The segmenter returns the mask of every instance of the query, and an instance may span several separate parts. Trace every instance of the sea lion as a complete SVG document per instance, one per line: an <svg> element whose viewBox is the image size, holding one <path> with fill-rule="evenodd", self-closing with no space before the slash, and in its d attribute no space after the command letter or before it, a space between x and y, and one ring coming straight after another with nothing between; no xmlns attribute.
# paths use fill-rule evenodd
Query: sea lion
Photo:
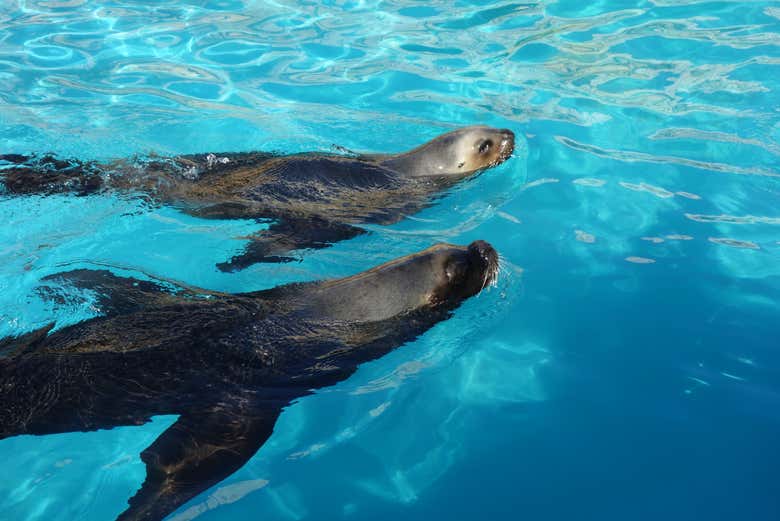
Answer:
<svg viewBox="0 0 780 521"><path fill-rule="evenodd" d="M446 133L410 151L384 155L307 153L283 156L267 153L235 153L188 155L171 158L154 158L98 164L93 162L67 161L48 156L37 158L15 155L0 156L0 177L8 194L44 194L67 192L83 195L110 190L143 194L156 203L173 205L190 214L204 218L255 219L271 226L252 236L243 253L218 266L223 272L241 269L256 262L279 262L292 260L289 251L320 248L365 233L362 224L391 224L428 206L436 196L459 181L499 164L511 156L515 142L513 131L482 126L470 126Z"/></svg>
<svg viewBox="0 0 780 521"><path fill-rule="evenodd" d="M140 454L146 465L146 479L118 520L158 520L239 469L267 440L280 413L291 401L347 378L364 362L383 355L418 336L451 314L464 301L495 280L499 256L489 244L478 240L467 247L441 244L346 278L329 281L293 284L263 291L231 295L193 289L171 292L153 282L117 277L106 271L79 270L54 277L97 293L103 315L50 333L53 324L22 336L0 342L0 439L23 434L40 435L144 424L154 415L178 414L180 418Z"/></svg>

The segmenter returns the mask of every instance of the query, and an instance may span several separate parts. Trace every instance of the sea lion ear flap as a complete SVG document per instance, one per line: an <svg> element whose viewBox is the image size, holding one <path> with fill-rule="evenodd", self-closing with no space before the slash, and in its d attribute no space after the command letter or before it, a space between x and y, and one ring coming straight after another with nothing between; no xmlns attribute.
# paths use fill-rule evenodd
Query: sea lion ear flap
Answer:
<svg viewBox="0 0 780 521"><path fill-rule="evenodd" d="M193 411L184 414L140 454L146 466L146 478L140 489L129 501L129 508L118 517L117 521L161 520L186 502L234 473L250 459L272 434L274 425L281 411L281 406L271 405L258 410L242 411L220 408L215 410Z"/></svg>
<svg viewBox="0 0 780 521"><path fill-rule="evenodd" d="M65 288L70 287L94 292L97 306L103 315L108 316L130 313L151 305L159 305L175 298L173 292L177 289L173 284L169 287L157 282L126 277L119 277L107 270L78 269L46 276L42 280L48 283L39 287L37 291L43 299L52 301L75 300L72 292ZM74 297L77 302L80 297Z"/></svg>

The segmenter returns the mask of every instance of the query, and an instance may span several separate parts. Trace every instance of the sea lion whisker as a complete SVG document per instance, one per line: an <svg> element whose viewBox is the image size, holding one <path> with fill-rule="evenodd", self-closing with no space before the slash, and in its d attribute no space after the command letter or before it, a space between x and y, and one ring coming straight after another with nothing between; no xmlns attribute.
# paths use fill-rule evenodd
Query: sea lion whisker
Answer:
<svg viewBox="0 0 780 521"><path fill-rule="evenodd" d="M490 277L490 281L489 285L492 287L497 287L498 283L498 278L500 271L499 265L498 262L495 266L491 267L490 274L489 272ZM500 263L500 258L499 261Z"/></svg>
<svg viewBox="0 0 780 521"><path fill-rule="evenodd" d="M496 263L490 266L485 272L483 276L482 284L478 293L477 298L486 287L497 287L498 275L499 271L500 257Z"/></svg>
<svg viewBox="0 0 780 521"><path fill-rule="evenodd" d="M489 271L486 270L486 271L483 277L483 281L479 292L477 296L478 296L481 294L485 287L489 278Z"/></svg>

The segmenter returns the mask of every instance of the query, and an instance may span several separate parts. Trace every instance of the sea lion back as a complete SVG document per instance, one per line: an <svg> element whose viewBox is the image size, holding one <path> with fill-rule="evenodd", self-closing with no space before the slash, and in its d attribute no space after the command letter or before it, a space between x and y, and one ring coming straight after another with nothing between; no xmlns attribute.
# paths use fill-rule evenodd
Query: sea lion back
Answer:
<svg viewBox="0 0 780 521"><path fill-rule="evenodd" d="M393 172L373 162L350 158L313 154L303 154L294 156L282 157L266 162L258 170L257 182L248 185L241 193L252 199L269 197L284 200L320 201L334 201L346 191L357 192L392 189L402 184L402 180Z"/></svg>

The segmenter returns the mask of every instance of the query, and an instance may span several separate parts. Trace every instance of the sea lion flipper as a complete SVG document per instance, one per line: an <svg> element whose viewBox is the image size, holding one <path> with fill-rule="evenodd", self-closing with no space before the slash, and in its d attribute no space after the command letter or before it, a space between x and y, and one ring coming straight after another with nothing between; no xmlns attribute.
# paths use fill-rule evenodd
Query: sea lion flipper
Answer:
<svg viewBox="0 0 780 521"><path fill-rule="evenodd" d="M183 212L194 217L205 219L252 219L260 216L258 210L250 205L239 202L223 202L211 205L192 207L190 208L186 207L182 208Z"/></svg>
<svg viewBox="0 0 780 521"><path fill-rule="evenodd" d="M223 408L206 412L184 414L140 454L146 466L146 479L135 495L128 502L130 507L117 517L117 521L159 521L190 499L223 480L244 465L270 437L282 407L273 407L249 413L238 413Z"/></svg>
<svg viewBox="0 0 780 521"><path fill-rule="evenodd" d="M281 262L289 262L297 259L286 254L292 251L307 249L320 249L329 247L333 243L353 238L365 233L363 229L351 225L314 218L284 218L274 223L267 229L251 237L251 241L240 254L233 257L227 262L220 263L216 266L223 272L231 272L241 270L255 263L266 262L276 263Z"/></svg>
<svg viewBox="0 0 780 521"><path fill-rule="evenodd" d="M13 357L32 350L45 339L51 329L55 326L55 322L51 322L39 328L16 337L7 337L0 340L0 357Z"/></svg>
<svg viewBox="0 0 780 521"><path fill-rule="evenodd" d="M97 306L103 315L108 316L130 313L146 307L163 304L175 298L173 291L181 289L175 286L167 287L159 282L126 277L119 277L107 270L76 269L71 271L53 274L44 278L45 284L38 288L38 292L44 299L57 301L62 299L62 286L69 286L94 292Z"/></svg>
<svg viewBox="0 0 780 521"><path fill-rule="evenodd" d="M0 179L6 193L19 195L30 194L43 194L70 193L78 195L89 195L100 191L106 186L102 171L93 162L86 162L74 159L60 159L51 155L41 157L7 154L0 157L0 161L13 164L12 167L0 170Z"/></svg>
<svg viewBox="0 0 780 521"><path fill-rule="evenodd" d="M26 162L32 159L32 156L28 156L19 154L15 154L0 154L0 162L5 162L15 164L21 164Z"/></svg>

